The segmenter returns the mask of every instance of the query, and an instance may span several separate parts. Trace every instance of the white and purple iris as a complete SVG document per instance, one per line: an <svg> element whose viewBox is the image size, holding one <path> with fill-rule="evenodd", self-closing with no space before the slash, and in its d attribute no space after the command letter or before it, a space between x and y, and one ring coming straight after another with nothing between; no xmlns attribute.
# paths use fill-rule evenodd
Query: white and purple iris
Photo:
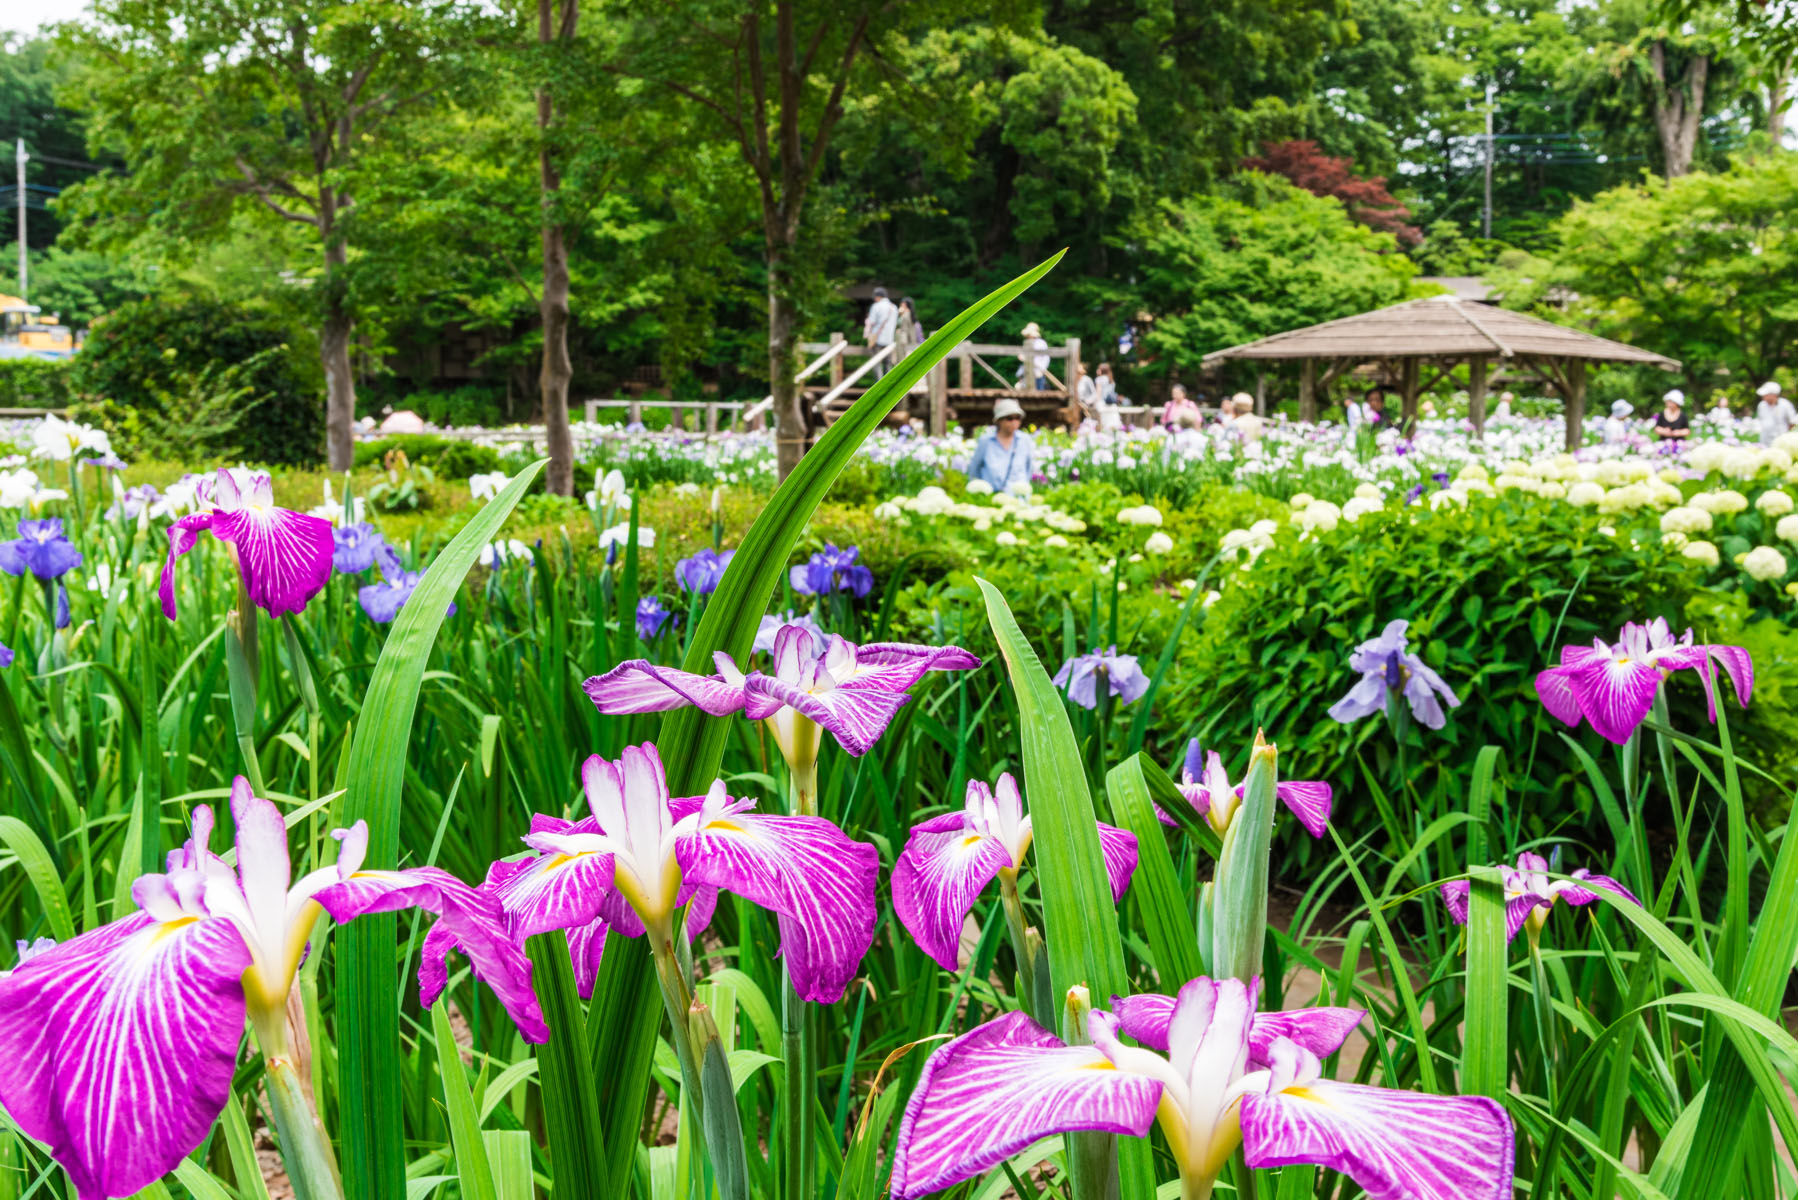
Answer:
<svg viewBox="0 0 1798 1200"><path fill-rule="evenodd" d="M439 869L362 870L368 832L364 823L334 833L341 843L338 862L292 882L285 821L274 803L254 797L246 780L238 776L231 792L237 856L235 869L209 850L213 811L195 808L192 839L169 855L166 873L141 876L132 886L138 912L30 956L0 981L0 1103L24 1132L44 1143L69 1173L82 1200L132 1195L157 1180L204 1140L227 1100L247 1015L266 1060L289 1056L286 1003L314 925L321 912L342 923L364 914L416 907L440 914L432 933L453 937L503 1002L529 1041L544 1041L548 1034L530 986L530 962L510 940L495 901ZM440 958L419 970L424 1001L431 1004L448 979Z"/></svg>
<svg viewBox="0 0 1798 1200"><path fill-rule="evenodd" d="M1157 995L1114 999L1115 1011L1094 1010L1087 1018L1088 1045L1067 1046L1021 1012L1009 1013L948 1043L931 1056L909 1101L894 1152L892 1194L902 1200L920 1197L981 1174L1045 1136L1077 1130L1144 1136L1158 1122L1181 1173L1185 1200L1204 1200L1239 1145L1250 1168L1312 1163L1342 1173L1360 1185L1372 1200L1510 1200L1515 1136L1502 1106L1484 1097L1445 1097L1323 1079L1319 1059L1337 1050L1363 1016L1358 1010L1325 1008L1257 1015L1257 984L1200 978L1183 986L1177 999ZM1162 1053L1122 1044L1120 1032Z"/></svg>
<svg viewBox="0 0 1798 1200"><path fill-rule="evenodd" d="M632 659L584 682L583 688L602 713L616 714L666 711L691 705L717 717L741 711L751 720L767 719L790 765L816 759L817 726L828 730L850 755L864 755L884 732L895 714L910 698L907 692L928 670L972 670L981 660L959 647L885 643L858 646L831 634L821 650L812 629L791 623L780 628L773 642L771 672L744 672L722 651L713 657L719 674L707 676Z"/></svg>
<svg viewBox="0 0 1798 1200"><path fill-rule="evenodd" d="M813 554L807 563L790 568L789 581L793 590L803 595L824 595L835 592L849 593L857 598L866 597L874 584L871 569L858 563L859 546L840 549L833 544L827 544L823 550Z"/></svg>
<svg viewBox="0 0 1798 1200"><path fill-rule="evenodd" d="M332 530L333 544L332 567L338 572L344 574L358 574L376 565L378 552L387 544L381 534L369 522L357 522Z"/></svg>
<svg viewBox="0 0 1798 1200"><path fill-rule="evenodd" d="M1231 784L1218 751L1203 752L1197 738L1190 740L1178 789L1183 797L1220 837L1228 832L1244 795L1244 784ZM1278 781L1275 786L1276 794L1312 836L1321 838L1327 827L1332 806L1333 791L1329 783L1317 781ZM1178 823L1157 807L1157 815L1163 824L1173 826Z"/></svg>
<svg viewBox="0 0 1798 1200"><path fill-rule="evenodd" d="M733 549L720 553L707 547L696 552L693 556L679 560L676 564L674 573L678 585L685 592L696 595L710 595L715 591L735 553Z"/></svg>
<svg viewBox="0 0 1798 1200"><path fill-rule="evenodd" d="M1516 865L1503 871L1503 883L1507 924L1507 940L1513 940L1521 929L1528 928L1532 942L1537 941L1556 900L1583 907L1598 902L1598 897L1591 888L1602 888L1639 905L1637 898L1615 879L1582 868L1571 872L1571 879L1552 880L1548 878L1549 862L1539 854L1526 852L1519 855ZM1458 924L1465 924L1468 920L1470 881L1463 879L1442 884L1441 895L1452 919Z"/></svg>
<svg viewBox="0 0 1798 1200"><path fill-rule="evenodd" d="M0 542L0 571L17 577L28 572L41 581L57 580L82 563L83 556L64 534L63 523L59 518L23 519L18 524L16 540Z"/></svg>
<svg viewBox="0 0 1798 1200"><path fill-rule="evenodd" d="M1118 654L1115 645L1106 651L1079 655L1066 661L1052 679L1055 685L1066 689L1070 699L1086 709L1097 709L1099 680L1103 677L1108 682L1109 695L1126 704L1133 703L1146 694L1151 682L1139 665L1135 655Z"/></svg>
<svg viewBox="0 0 1798 1200"><path fill-rule="evenodd" d="M1704 687L1710 719L1716 721L1716 687L1712 658L1721 663L1731 680L1742 708L1749 704L1753 683L1753 661L1747 650L1737 646L1694 644L1691 629L1676 639L1665 620L1659 617L1646 624L1625 623L1615 645L1596 638L1591 647L1563 646L1560 665L1538 673L1535 683L1545 709L1571 727L1586 719L1606 740L1624 745L1647 718L1663 681L1675 670L1696 669Z"/></svg>
<svg viewBox="0 0 1798 1200"><path fill-rule="evenodd" d="M761 814L751 801L730 798L719 780L704 797L670 798L662 761L653 744L626 748L617 763L593 755L582 767L582 783L591 815L574 822L538 814L524 840L537 854L522 860L495 862L481 890L502 908L515 940L566 928L582 995L590 995L608 932L651 937L652 952L664 956L671 949L675 915L684 908L686 936L692 939L708 924L720 890L730 891L777 915L782 958L801 998L826 1003L838 1001L873 940L880 855L874 846L850 840L835 824L818 817ZM427 961L449 948L457 932L449 928L426 939Z"/></svg>
<svg viewBox="0 0 1798 1200"><path fill-rule="evenodd" d="M1358 684L1327 711L1338 722L1346 724L1386 710L1390 696L1401 695L1408 704L1413 718L1425 727L1438 731L1447 722L1442 703L1454 708L1461 702L1443 679L1416 654L1410 651L1407 638L1408 621L1400 618L1389 622L1379 636L1359 644L1350 658L1350 668L1362 676Z"/></svg>
<svg viewBox="0 0 1798 1200"><path fill-rule="evenodd" d="M232 549L249 602L274 617L299 612L324 586L330 575L335 546L329 521L274 506L269 474L222 467L198 494L205 511L177 519L169 530L169 551L162 573L159 595L164 614L173 621L177 613L174 584L175 561L194 547L201 532L209 532Z"/></svg>
<svg viewBox="0 0 1798 1200"><path fill-rule="evenodd" d="M996 878L1003 879L1009 899L1032 841L1032 818L1026 814L1015 777L1005 772L994 789L978 779L968 783L963 810L932 818L914 826L893 870L891 883L895 912L922 950L946 970L957 971L960 942L965 920L979 894ZM1114 903L1126 892L1137 862L1137 840L1130 832L1096 822Z"/></svg>

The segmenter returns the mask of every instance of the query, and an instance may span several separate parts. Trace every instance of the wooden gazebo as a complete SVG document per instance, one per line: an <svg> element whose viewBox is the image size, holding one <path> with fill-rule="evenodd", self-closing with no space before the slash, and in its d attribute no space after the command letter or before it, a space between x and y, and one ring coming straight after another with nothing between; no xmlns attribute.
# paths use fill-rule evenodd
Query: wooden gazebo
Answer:
<svg viewBox="0 0 1798 1200"><path fill-rule="evenodd" d="M1319 394L1344 373L1364 364L1378 364L1394 379L1402 400L1402 419L1408 424L1416 418L1419 395L1459 364L1469 365L1470 416L1477 430L1483 429L1488 386L1505 378L1534 378L1554 388L1564 399L1568 449L1581 443L1588 363L1642 364L1677 372L1679 361L1521 313L1447 295L1406 302L1213 352L1204 359L1206 367L1227 359L1300 360L1300 419L1316 420ZM1426 363L1436 373L1425 376Z"/></svg>

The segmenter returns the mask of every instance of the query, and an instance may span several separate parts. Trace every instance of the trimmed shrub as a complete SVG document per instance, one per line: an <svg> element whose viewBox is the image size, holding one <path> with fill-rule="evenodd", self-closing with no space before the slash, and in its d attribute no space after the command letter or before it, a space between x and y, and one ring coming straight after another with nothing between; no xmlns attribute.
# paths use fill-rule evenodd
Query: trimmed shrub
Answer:
<svg viewBox="0 0 1798 1200"><path fill-rule="evenodd" d="M61 408L70 402L69 382L72 362L67 360L17 358L0 360L0 407Z"/></svg>
<svg viewBox="0 0 1798 1200"><path fill-rule="evenodd" d="M489 473L502 469L500 457L493 448L465 441L426 434L398 434L356 444L353 462L356 467L379 466L391 450L400 449L412 463L428 466L437 477L447 480L465 480L476 474Z"/></svg>

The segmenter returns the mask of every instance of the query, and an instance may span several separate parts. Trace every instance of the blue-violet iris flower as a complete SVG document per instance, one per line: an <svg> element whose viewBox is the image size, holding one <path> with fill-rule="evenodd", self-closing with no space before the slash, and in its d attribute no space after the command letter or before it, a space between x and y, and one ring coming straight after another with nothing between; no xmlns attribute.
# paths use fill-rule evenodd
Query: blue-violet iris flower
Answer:
<svg viewBox="0 0 1798 1200"><path fill-rule="evenodd" d="M963 809L935 817L914 826L892 872L891 885L895 912L921 948L945 970L956 971L963 923L981 891L996 877L1013 885L1032 841L1032 818L1023 812L1022 796L1014 776L1005 772L994 789L978 779L969 781ZM1137 840L1131 832L1095 822L1114 902L1122 898L1138 861Z"/></svg>
<svg viewBox="0 0 1798 1200"><path fill-rule="evenodd" d="M1510 1200L1514 1165L1514 1133L1502 1105L1485 1097L1447 1097L1323 1079L1320 1060L1337 1049L1363 1016L1354 1009L1314 1009L1257 1015L1258 984L1199 977L1185 985L1177 996L1114 998L1114 1011L1093 1010L1086 1021L1091 1044L1067 1046L1020 1011L1007 1014L947 1043L928 1060L905 1111L894 1153L892 1194L902 1200L924 1196L983 1173L1048 1134L1090 1130L1144 1136L1158 1121L1182 1177L1185 1197L1204 1200L1238 1146L1250 1168L1312 1163L1349 1176L1374 1200ZM1153 1049L1124 1045L1120 1032Z"/></svg>
<svg viewBox="0 0 1798 1200"><path fill-rule="evenodd" d="M18 577L28 571L39 580L56 580L83 563L83 556L64 534L62 521L58 518L22 519L18 524L18 536L16 540L0 543L0 570Z"/></svg>
<svg viewBox="0 0 1798 1200"><path fill-rule="evenodd" d="M1379 636L1360 644L1350 657L1350 668L1363 676L1353 689L1327 711L1334 720L1346 724L1385 710L1389 694L1401 693L1409 705L1412 715L1423 726L1438 731L1447 722L1441 701L1453 708L1461 703L1443 679L1416 654L1409 651L1406 619L1389 621Z"/></svg>
<svg viewBox="0 0 1798 1200"><path fill-rule="evenodd" d="M1101 668L1109 682L1109 694L1126 704L1135 702L1147 692L1150 682L1134 655L1119 655L1113 645L1107 651L1079 655L1066 661L1053 678L1055 686L1066 688L1070 699L1086 709L1096 709L1098 681Z"/></svg>
<svg viewBox="0 0 1798 1200"><path fill-rule="evenodd" d="M675 614L672 610L665 608L660 598L656 596L645 596L639 600L636 613L636 629L639 639L649 641L659 636Z"/></svg>
<svg viewBox="0 0 1798 1200"><path fill-rule="evenodd" d="M1545 709L1570 726L1577 726L1583 716L1603 737L1619 745L1626 743L1648 716L1661 683L1676 669L1696 669L1704 688L1710 720L1716 721L1716 688L1712 658L1724 665L1743 708L1749 704L1753 683L1753 662L1747 650L1739 646L1694 644L1691 629L1675 639L1665 619L1657 618L1647 624L1625 623L1615 645L1596 638L1591 647L1563 646L1560 665L1541 672L1534 681Z"/></svg>
<svg viewBox="0 0 1798 1200"><path fill-rule="evenodd" d="M703 797L671 798L662 762L652 742L625 748L617 763L593 755L581 768L590 815L574 822L537 814L524 841L538 853L521 861L494 863L481 890L501 905L515 940L566 928L582 996L590 995L608 933L650 937L658 955L672 942L675 913L686 906L686 937L696 936L709 921L721 888L776 914L783 961L801 998L831 1004L839 999L873 940L879 853L873 845L851 841L835 824L814 816L767 815L754 811L754 801L730 798L721 779ZM448 947L452 930L434 947L427 939L427 960Z"/></svg>
<svg viewBox="0 0 1798 1200"><path fill-rule="evenodd" d="M807 563L790 568L789 581L794 591L804 595L823 595L832 592L847 592L858 598L866 597L872 587L873 577L870 569L858 564L859 546L838 549L834 544L827 544L823 550L811 556Z"/></svg>
<svg viewBox="0 0 1798 1200"><path fill-rule="evenodd" d="M736 551L730 550L720 553L708 547L698 551L692 556L678 561L674 572L678 584L682 590L691 594L710 595L715 591Z"/></svg>
<svg viewBox="0 0 1798 1200"><path fill-rule="evenodd" d="M1571 879L1549 880L1549 863L1541 855L1527 852L1519 855L1515 868L1507 868L1502 875L1506 906L1507 940L1513 940L1521 929L1528 927L1532 942L1537 939L1556 901L1561 900L1573 906L1587 906L1599 900L1592 888L1602 888L1641 906L1637 898L1615 879L1582 868L1571 872ZM1441 895L1452 919L1458 924L1466 924L1469 910L1470 881L1463 879L1442 884Z"/></svg>
<svg viewBox="0 0 1798 1200"><path fill-rule="evenodd" d="M358 600L365 614L376 624L390 624L409 600L423 576L423 571L410 571L405 569L395 548L382 541L375 552L375 559L380 565L383 577L382 581L360 587L358 591ZM456 607L452 601L447 610L449 615L455 615Z"/></svg>
<svg viewBox="0 0 1798 1200"><path fill-rule="evenodd" d="M1227 833L1243 798L1244 784L1231 785L1218 751L1202 752L1198 738L1190 740L1178 789L1182 796L1220 837ZM1288 807L1312 836L1321 838L1326 830L1332 806L1333 790L1327 782L1281 780L1275 784L1276 797ZM1163 824L1173 826L1178 824L1158 807L1156 813Z"/></svg>
<svg viewBox="0 0 1798 1200"><path fill-rule="evenodd" d="M250 603L275 617L298 612L325 586L331 571L335 545L329 521L274 506L269 474L221 468L200 492L201 512L176 520L168 531L169 551L162 573L159 595L164 614L172 621L177 615L173 575L176 560L194 547L201 532L208 531L232 549Z"/></svg>
<svg viewBox="0 0 1798 1200"><path fill-rule="evenodd" d="M133 1195L163 1176L206 1138L228 1098L247 1014L266 1058L289 1055L286 1004L312 929L322 911L341 924L361 915L417 907L441 916L432 932L465 947L477 973L493 987L529 1041L545 1041L548 1033L530 986L530 962L508 936L496 902L442 870L429 867L390 871L361 869L368 833L364 822L333 834L341 842L337 862L292 882L285 822L277 806L254 795L241 775L231 788L237 859L235 870L209 850L212 809L195 808L192 839L168 856L166 873L140 876L131 890L139 911L29 957L0 982L0 1105L68 1171L82 1200ZM431 1004L448 980L440 957L420 967L423 1000Z"/></svg>
<svg viewBox="0 0 1798 1200"><path fill-rule="evenodd" d="M387 543L369 522L358 522L332 530L333 543L332 566L338 573L353 574L364 572L376 564L378 551Z"/></svg>

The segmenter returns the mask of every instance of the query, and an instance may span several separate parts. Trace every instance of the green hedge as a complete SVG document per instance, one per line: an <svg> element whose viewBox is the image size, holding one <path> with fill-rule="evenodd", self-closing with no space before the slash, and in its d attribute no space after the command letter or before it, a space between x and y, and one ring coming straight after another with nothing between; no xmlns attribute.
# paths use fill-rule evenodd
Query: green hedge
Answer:
<svg viewBox="0 0 1798 1200"><path fill-rule="evenodd" d="M60 408L67 406L71 399L70 383L72 363L68 360L55 360L28 358L0 359L0 407Z"/></svg>
<svg viewBox="0 0 1798 1200"><path fill-rule="evenodd" d="M464 480L475 474L491 473L502 469L499 454L492 448L457 439L439 437L428 434L400 434L357 443L353 461L356 467L379 466L391 450L402 450L410 462L427 466L442 480Z"/></svg>

